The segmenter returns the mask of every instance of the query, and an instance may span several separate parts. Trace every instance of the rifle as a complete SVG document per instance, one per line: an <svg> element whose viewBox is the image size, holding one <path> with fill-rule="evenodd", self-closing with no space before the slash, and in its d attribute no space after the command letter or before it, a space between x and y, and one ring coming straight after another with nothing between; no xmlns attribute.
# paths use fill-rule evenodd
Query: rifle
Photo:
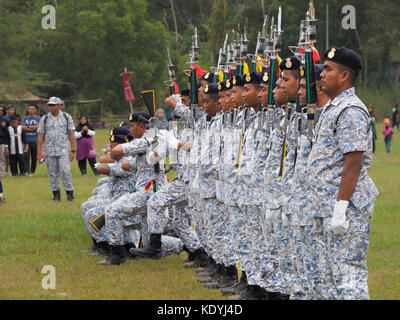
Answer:
<svg viewBox="0 0 400 320"><path fill-rule="evenodd" d="M169 80L165 81L165 83L169 88L169 95L171 95L175 94L175 85L174 87L175 79L175 67L172 63L170 52L169 48L167 48L167 53L168 57L167 66Z"/></svg>

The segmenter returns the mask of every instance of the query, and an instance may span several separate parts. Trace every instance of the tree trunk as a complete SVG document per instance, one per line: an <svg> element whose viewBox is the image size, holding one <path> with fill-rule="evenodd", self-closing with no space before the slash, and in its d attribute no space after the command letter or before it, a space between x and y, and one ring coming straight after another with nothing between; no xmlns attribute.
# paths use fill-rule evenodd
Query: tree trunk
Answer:
<svg viewBox="0 0 400 320"><path fill-rule="evenodd" d="M170 1L173 17L175 29L176 39L176 49L178 52L178 31L176 17L174 8L174 4L173 0L170 0Z"/></svg>

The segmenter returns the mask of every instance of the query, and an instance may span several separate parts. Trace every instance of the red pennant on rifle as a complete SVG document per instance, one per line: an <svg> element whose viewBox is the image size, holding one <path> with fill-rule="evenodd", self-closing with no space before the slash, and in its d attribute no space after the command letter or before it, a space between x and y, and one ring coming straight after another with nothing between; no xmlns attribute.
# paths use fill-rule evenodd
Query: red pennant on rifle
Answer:
<svg viewBox="0 0 400 320"><path fill-rule="evenodd" d="M192 71L194 67L195 68L197 73L197 77L201 78L203 75L207 73L207 71L201 69L199 65L198 64L194 64L193 68L190 70Z"/></svg>
<svg viewBox="0 0 400 320"><path fill-rule="evenodd" d="M131 88L129 80L130 78L130 73L126 72L122 74L124 90L125 95L125 99L127 104L131 101L133 105L135 102L135 97Z"/></svg>

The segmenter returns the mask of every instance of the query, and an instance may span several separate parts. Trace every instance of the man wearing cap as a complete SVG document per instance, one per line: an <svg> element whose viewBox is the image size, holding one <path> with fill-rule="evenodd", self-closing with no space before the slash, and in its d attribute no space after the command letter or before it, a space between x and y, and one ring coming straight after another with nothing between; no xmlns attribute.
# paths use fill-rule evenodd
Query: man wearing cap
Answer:
<svg viewBox="0 0 400 320"><path fill-rule="evenodd" d="M59 177L61 176L64 188L67 194L67 201L74 201L73 192L74 188L72 182L72 177L70 171L70 162L74 159L76 150L75 149L74 124L71 116L60 110L61 99L52 96L48 101L49 113L42 117L40 121L38 130L37 159L40 164L43 158L42 153L42 147L44 144L44 154L52 191L54 196L53 201L61 201Z"/></svg>
<svg viewBox="0 0 400 320"><path fill-rule="evenodd" d="M369 299L368 286L368 272L366 262L370 231L370 220L373 214L374 204L378 191L368 174L368 170L372 160L372 145L370 121L368 110L361 100L356 96L354 88L359 72L362 68L362 62L360 56L352 50L342 47L332 47L325 52L324 69L321 74L322 89L331 99L325 107L316 126L313 147L308 159L308 180L311 192L316 199L315 204L311 207L314 217L321 216L323 225L322 231L325 235L328 254L333 279L329 286L326 298L331 299Z"/></svg>

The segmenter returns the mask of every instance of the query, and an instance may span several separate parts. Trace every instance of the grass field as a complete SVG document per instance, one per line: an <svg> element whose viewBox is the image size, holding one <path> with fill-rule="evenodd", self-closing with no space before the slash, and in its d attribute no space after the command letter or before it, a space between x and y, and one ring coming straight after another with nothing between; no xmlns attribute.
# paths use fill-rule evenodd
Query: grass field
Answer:
<svg viewBox="0 0 400 320"><path fill-rule="evenodd" d="M77 161L71 165L76 198L76 202L67 202L63 191L61 203L53 203L45 165L40 165L36 174L31 177L8 177L2 180L4 186L7 203L0 205L0 299L225 299L218 290L206 289L196 281L195 271L182 267L187 254L175 255L159 260L130 260L125 264L118 267L108 266L106 267L95 265L102 258L89 256L79 251L92 245L83 223L80 210L80 204L88 199L96 185L97 178L90 171L86 177L80 177ZM370 175L379 189L380 193L375 205L368 258L370 299L400 299L400 193L400 133L395 132L391 155L385 153L383 139L380 134ZM56 268L56 289L42 289L42 267L50 264ZM99 154L107 140L108 130L98 130L94 140Z"/></svg>

